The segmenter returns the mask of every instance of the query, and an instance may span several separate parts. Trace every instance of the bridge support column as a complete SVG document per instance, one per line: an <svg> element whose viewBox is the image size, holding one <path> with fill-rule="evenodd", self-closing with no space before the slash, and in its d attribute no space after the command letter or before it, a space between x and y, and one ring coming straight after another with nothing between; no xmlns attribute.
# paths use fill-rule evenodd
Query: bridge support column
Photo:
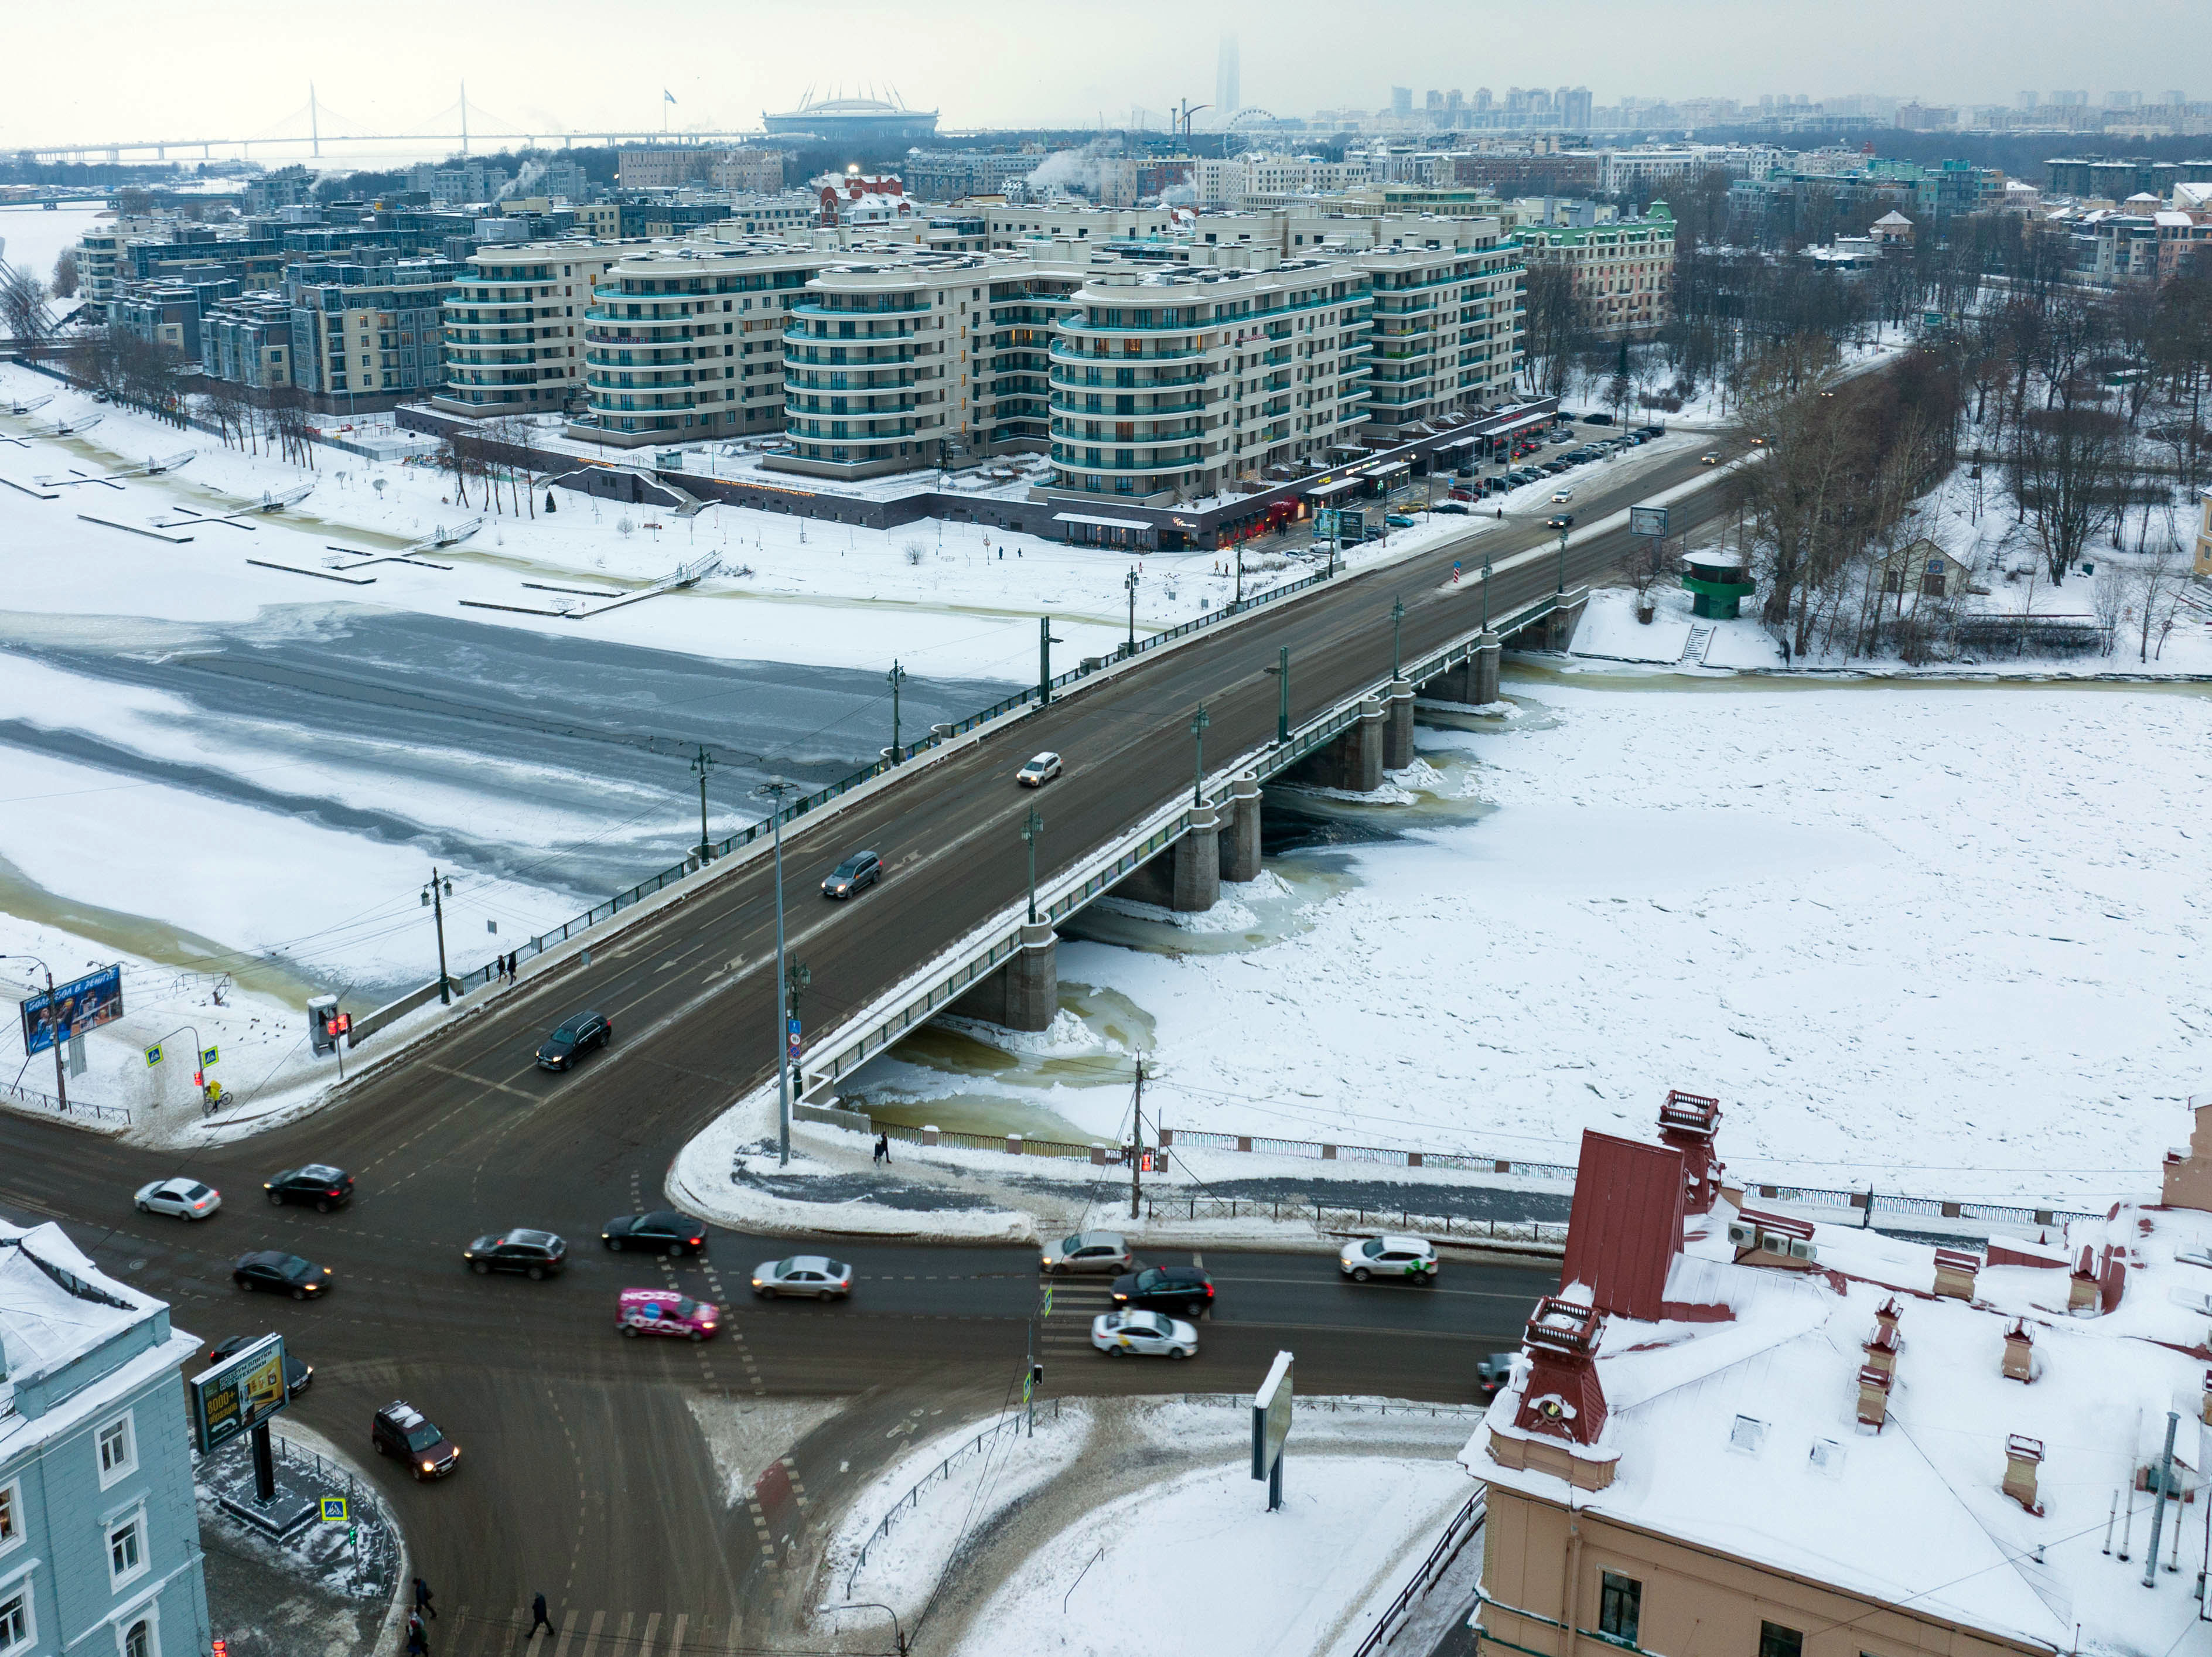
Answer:
<svg viewBox="0 0 2212 1657"><path fill-rule="evenodd" d="M1173 909L1179 912L1200 911L1212 908L1219 899L1220 877L1218 813L1212 807L1194 810L1189 831L1173 845Z"/></svg>
<svg viewBox="0 0 2212 1657"><path fill-rule="evenodd" d="M1020 945L1012 958L952 1005L951 1011L1018 1031L1041 1032L1050 1026L1057 1008L1056 935L1048 921L1023 925Z"/></svg>
<svg viewBox="0 0 2212 1657"><path fill-rule="evenodd" d="M1572 638L1588 604L1589 590L1586 587L1570 588L1545 623L1545 648L1564 653L1571 648Z"/></svg>
<svg viewBox="0 0 2212 1657"><path fill-rule="evenodd" d="M1358 718L1341 740L1341 770L1344 779L1338 786L1358 792L1370 792L1381 788L1384 765L1384 707L1378 698L1364 698L1360 704Z"/></svg>
<svg viewBox="0 0 2212 1657"><path fill-rule="evenodd" d="M1414 690L1410 681L1401 679L1391 681L1387 696L1382 766L1385 771L1400 771L1411 765L1414 755Z"/></svg>
<svg viewBox="0 0 2212 1657"><path fill-rule="evenodd" d="M1261 788L1257 779L1243 778L1233 783L1230 821L1218 834L1221 880L1236 883L1248 882L1256 878L1261 869Z"/></svg>
<svg viewBox="0 0 2212 1657"><path fill-rule="evenodd" d="M1468 658L1471 699L1472 706L1487 706L1498 700L1502 641L1495 632L1480 634Z"/></svg>

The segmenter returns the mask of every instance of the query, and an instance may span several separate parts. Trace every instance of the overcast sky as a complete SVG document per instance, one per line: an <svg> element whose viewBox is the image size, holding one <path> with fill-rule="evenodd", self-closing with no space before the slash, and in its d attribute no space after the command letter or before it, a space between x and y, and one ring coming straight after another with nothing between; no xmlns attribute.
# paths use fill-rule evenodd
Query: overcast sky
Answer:
<svg viewBox="0 0 2212 1657"><path fill-rule="evenodd" d="M481 0L480 3L333 5L317 0L109 0L96 9L26 3L13 9L7 35L12 60L56 70L10 76L0 107L0 146L134 137L249 137L303 127L311 77L331 130L422 131L443 111L449 128L465 77L477 132L659 127L665 109L678 127L744 129L816 90L895 85L910 106L940 109L945 127L1125 124L1133 105L1160 112L1182 97L1210 104L1219 36L1240 39L1243 101L1283 115L1385 105L1393 81L1427 87L1588 84L1601 106L1629 94L1651 96L1886 94L1943 101L2009 102L2022 88L2125 88L2212 99L2212 33L2198 0L1118 0L1084 6L1000 0Z"/></svg>

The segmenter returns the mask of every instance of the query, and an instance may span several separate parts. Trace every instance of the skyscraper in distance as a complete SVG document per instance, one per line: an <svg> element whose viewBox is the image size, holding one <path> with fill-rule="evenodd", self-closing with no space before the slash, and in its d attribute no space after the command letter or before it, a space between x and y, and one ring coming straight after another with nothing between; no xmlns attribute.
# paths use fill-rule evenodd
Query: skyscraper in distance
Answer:
<svg viewBox="0 0 2212 1657"><path fill-rule="evenodd" d="M1242 107L1238 43L1235 34L1225 34L1219 40L1215 101L1218 119L1224 123Z"/></svg>

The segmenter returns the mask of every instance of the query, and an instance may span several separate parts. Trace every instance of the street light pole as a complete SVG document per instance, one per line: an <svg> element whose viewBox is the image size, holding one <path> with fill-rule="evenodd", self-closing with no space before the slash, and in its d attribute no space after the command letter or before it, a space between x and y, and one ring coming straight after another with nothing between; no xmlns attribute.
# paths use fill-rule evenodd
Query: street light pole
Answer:
<svg viewBox="0 0 2212 1657"><path fill-rule="evenodd" d="M1140 579L1137 571L1133 568L1127 574L1125 580L1128 606L1128 628L1126 654L1133 655L1135 652L1134 624L1134 598Z"/></svg>
<svg viewBox="0 0 2212 1657"><path fill-rule="evenodd" d="M1393 631L1393 667L1392 677L1395 681L1401 676L1401 629L1405 610L1401 597L1394 597L1392 613Z"/></svg>
<svg viewBox="0 0 2212 1657"><path fill-rule="evenodd" d="M896 659L886 677L891 691L894 740L892 745L891 763L896 765L902 760L900 724L900 688L904 679L909 676Z"/></svg>
<svg viewBox="0 0 2212 1657"><path fill-rule="evenodd" d="M1279 665L1262 670L1267 673L1279 677L1279 691L1278 734L1276 740L1279 745L1287 745L1290 728L1289 668L1289 650L1285 645L1280 649Z"/></svg>
<svg viewBox="0 0 2212 1657"><path fill-rule="evenodd" d="M787 1057L793 1098L797 1100L803 1093L803 1074L799 1060L799 1001L802 995L811 985L811 969L803 963L793 961L788 967L786 978Z"/></svg>
<svg viewBox="0 0 2212 1657"><path fill-rule="evenodd" d="M451 986L442 924L442 896L453 895L451 877L442 877L434 865L432 880L421 894L421 905L433 908L438 941L440 997L441 1004L451 1005Z"/></svg>
<svg viewBox="0 0 2212 1657"><path fill-rule="evenodd" d="M1194 740L1195 751L1194 785L1194 808L1203 807L1203 737L1205 730L1210 727L1210 716L1204 705L1200 704L1190 722L1190 728Z"/></svg>
<svg viewBox="0 0 2212 1657"><path fill-rule="evenodd" d="M1235 603L1240 608L1242 602L1242 560L1243 542L1239 539L1235 544L1236 575Z"/></svg>
<svg viewBox="0 0 2212 1657"><path fill-rule="evenodd" d="M58 1106L64 1113L68 1109L62 1049L64 1035L57 1025L53 1046ZM54 982L50 966L41 958L26 954L0 955L0 959L12 959L33 961L45 972L48 1016L51 1023L55 1011Z"/></svg>
<svg viewBox="0 0 2212 1657"><path fill-rule="evenodd" d="M1559 533L1559 564L1558 594L1564 598L1566 576L1566 561L1569 526L1562 525Z"/></svg>
<svg viewBox="0 0 2212 1657"><path fill-rule="evenodd" d="M784 797L793 790L794 784L777 776L760 784L754 793L771 799L775 921L776 982L784 984L787 974L783 876L781 850L781 826ZM790 1107L789 1073L782 1057L787 1040L785 1016L779 1006L776 1048L779 1083L779 1167L787 1166L789 1152Z"/></svg>
<svg viewBox="0 0 2212 1657"><path fill-rule="evenodd" d="M1020 832L1028 848L1029 880L1028 884L1028 922L1032 924L1037 923L1038 917L1036 898L1036 844L1044 825L1041 813L1033 807L1025 815Z"/></svg>
<svg viewBox="0 0 2212 1657"><path fill-rule="evenodd" d="M690 766L698 777L700 799L701 833L698 850L700 864L703 868L712 856L708 827L706 789L708 771L715 762L702 744Z"/></svg>
<svg viewBox="0 0 2212 1657"><path fill-rule="evenodd" d="M1051 677L1049 650L1052 644L1063 641L1049 633L1049 617L1040 617L1040 668L1039 697L1040 705L1049 705L1051 696L1050 689Z"/></svg>
<svg viewBox="0 0 2212 1657"><path fill-rule="evenodd" d="M1486 633L1490 631L1490 587L1492 572L1492 562L1491 551L1486 548L1482 573L1482 631Z"/></svg>

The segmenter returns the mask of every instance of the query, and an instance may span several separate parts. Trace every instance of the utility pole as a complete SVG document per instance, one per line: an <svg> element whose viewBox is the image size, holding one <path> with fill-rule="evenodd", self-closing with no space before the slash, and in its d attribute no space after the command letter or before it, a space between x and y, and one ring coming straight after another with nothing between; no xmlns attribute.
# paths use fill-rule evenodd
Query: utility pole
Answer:
<svg viewBox="0 0 2212 1657"><path fill-rule="evenodd" d="M795 1099L803 1092L803 1073L800 1068L800 1024L799 1004L801 996L811 985L811 969L804 964L794 960L789 966L786 978L786 1039L792 1096Z"/></svg>
<svg viewBox="0 0 2212 1657"><path fill-rule="evenodd" d="M1127 595L1128 614L1128 628L1126 654L1133 655L1135 652L1134 624L1134 601L1140 578L1137 570L1133 568L1126 574L1125 583Z"/></svg>
<svg viewBox="0 0 2212 1657"><path fill-rule="evenodd" d="M1235 604L1241 608L1242 603L1242 562L1243 541L1240 539L1235 543L1236 574Z"/></svg>
<svg viewBox="0 0 2212 1657"><path fill-rule="evenodd" d="M772 800L771 819L774 846L776 967L777 983L784 983L787 971L783 880L781 849L781 830L783 801L796 785L779 777L772 777L756 789L755 793ZM791 1101L788 1069L779 1057L779 1167L788 1166ZM777 1051L781 1056L787 1040L785 1018L779 1008Z"/></svg>
<svg viewBox="0 0 2212 1657"><path fill-rule="evenodd" d="M1194 786L1194 808L1202 808L1205 804L1203 795L1203 734L1210 724L1210 715L1201 703L1190 722L1190 729L1194 740L1195 750Z"/></svg>
<svg viewBox="0 0 2212 1657"><path fill-rule="evenodd" d="M1139 1217L1142 1136L1141 1124L1142 1091L1145 1076L1144 1062L1140 1054L1135 1061L1135 1087L1133 1105L1133 1138L1131 1157L1132 1180L1129 1218L1133 1221Z"/></svg>
<svg viewBox="0 0 2212 1657"><path fill-rule="evenodd" d="M1560 528L1559 547L1559 563L1558 594L1564 598L1565 588L1567 547L1570 526L1563 524Z"/></svg>
<svg viewBox="0 0 2212 1657"><path fill-rule="evenodd" d="M56 1026L53 1047L58 1105L63 1112L67 1113L68 1106L62 1047L67 1034ZM25 954L0 955L0 958L33 961L45 973L48 1017L52 1021L55 1010L54 983L50 966L40 958Z"/></svg>
<svg viewBox="0 0 2212 1657"><path fill-rule="evenodd" d="M1025 815L1020 832L1028 850L1028 922L1033 925L1039 920L1036 896L1036 842L1041 837L1044 824L1040 812L1032 807Z"/></svg>
<svg viewBox="0 0 2212 1657"><path fill-rule="evenodd" d="M1279 677L1279 719L1277 745L1286 745L1289 739L1290 724L1289 672L1289 649L1285 646L1280 649L1279 666L1263 669L1267 673Z"/></svg>
<svg viewBox="0 0 2212 1657"><path fill-rule="evenodd" d="M1394 681L1401 676L1401 629L1405 610L1401 597L1395 597L1391 613L1393 624L1393 666L1392 677Z"/></svg>
<svg viewBox="0 0 2212 1657"><path fill-rule="evenodd" d="M900 689L904 679L909 676L896 659L886 676L891 692L893 720L893 741L890 756L891 764L896 765L902 762L903 757L901 740L900 717Z"/></svg>
<svg viewBox="0 0 2212 1657"><path fill-rule="evenodd" d="M1039 697L1040 705L1049 705L1051 698L1050 686L1051 678L1049 651L1051 645L1063 641L1049 634L1049 620L1048 617L1040 617L1040 668Z"/></svg>
<svg viewBox="0 0 2212 1657"><path fill-rule="evenodd" d="M698 855L702 868L711 860L712 851L708 827L707 795L708 772L715 762L702 744L690 767L698 777L700 801L701 829Z"/></svg>
<svg viewBox="0 0 2212 1657"><path fill-rule="evenodd" d="M452 895L452 882L450 877L441 877L434 865L432 880L421 893L421 905L433 907L437 935L440 996L441 1003L449 1005L451 1001L451 986L442 924L442 897Z"/></svg>

